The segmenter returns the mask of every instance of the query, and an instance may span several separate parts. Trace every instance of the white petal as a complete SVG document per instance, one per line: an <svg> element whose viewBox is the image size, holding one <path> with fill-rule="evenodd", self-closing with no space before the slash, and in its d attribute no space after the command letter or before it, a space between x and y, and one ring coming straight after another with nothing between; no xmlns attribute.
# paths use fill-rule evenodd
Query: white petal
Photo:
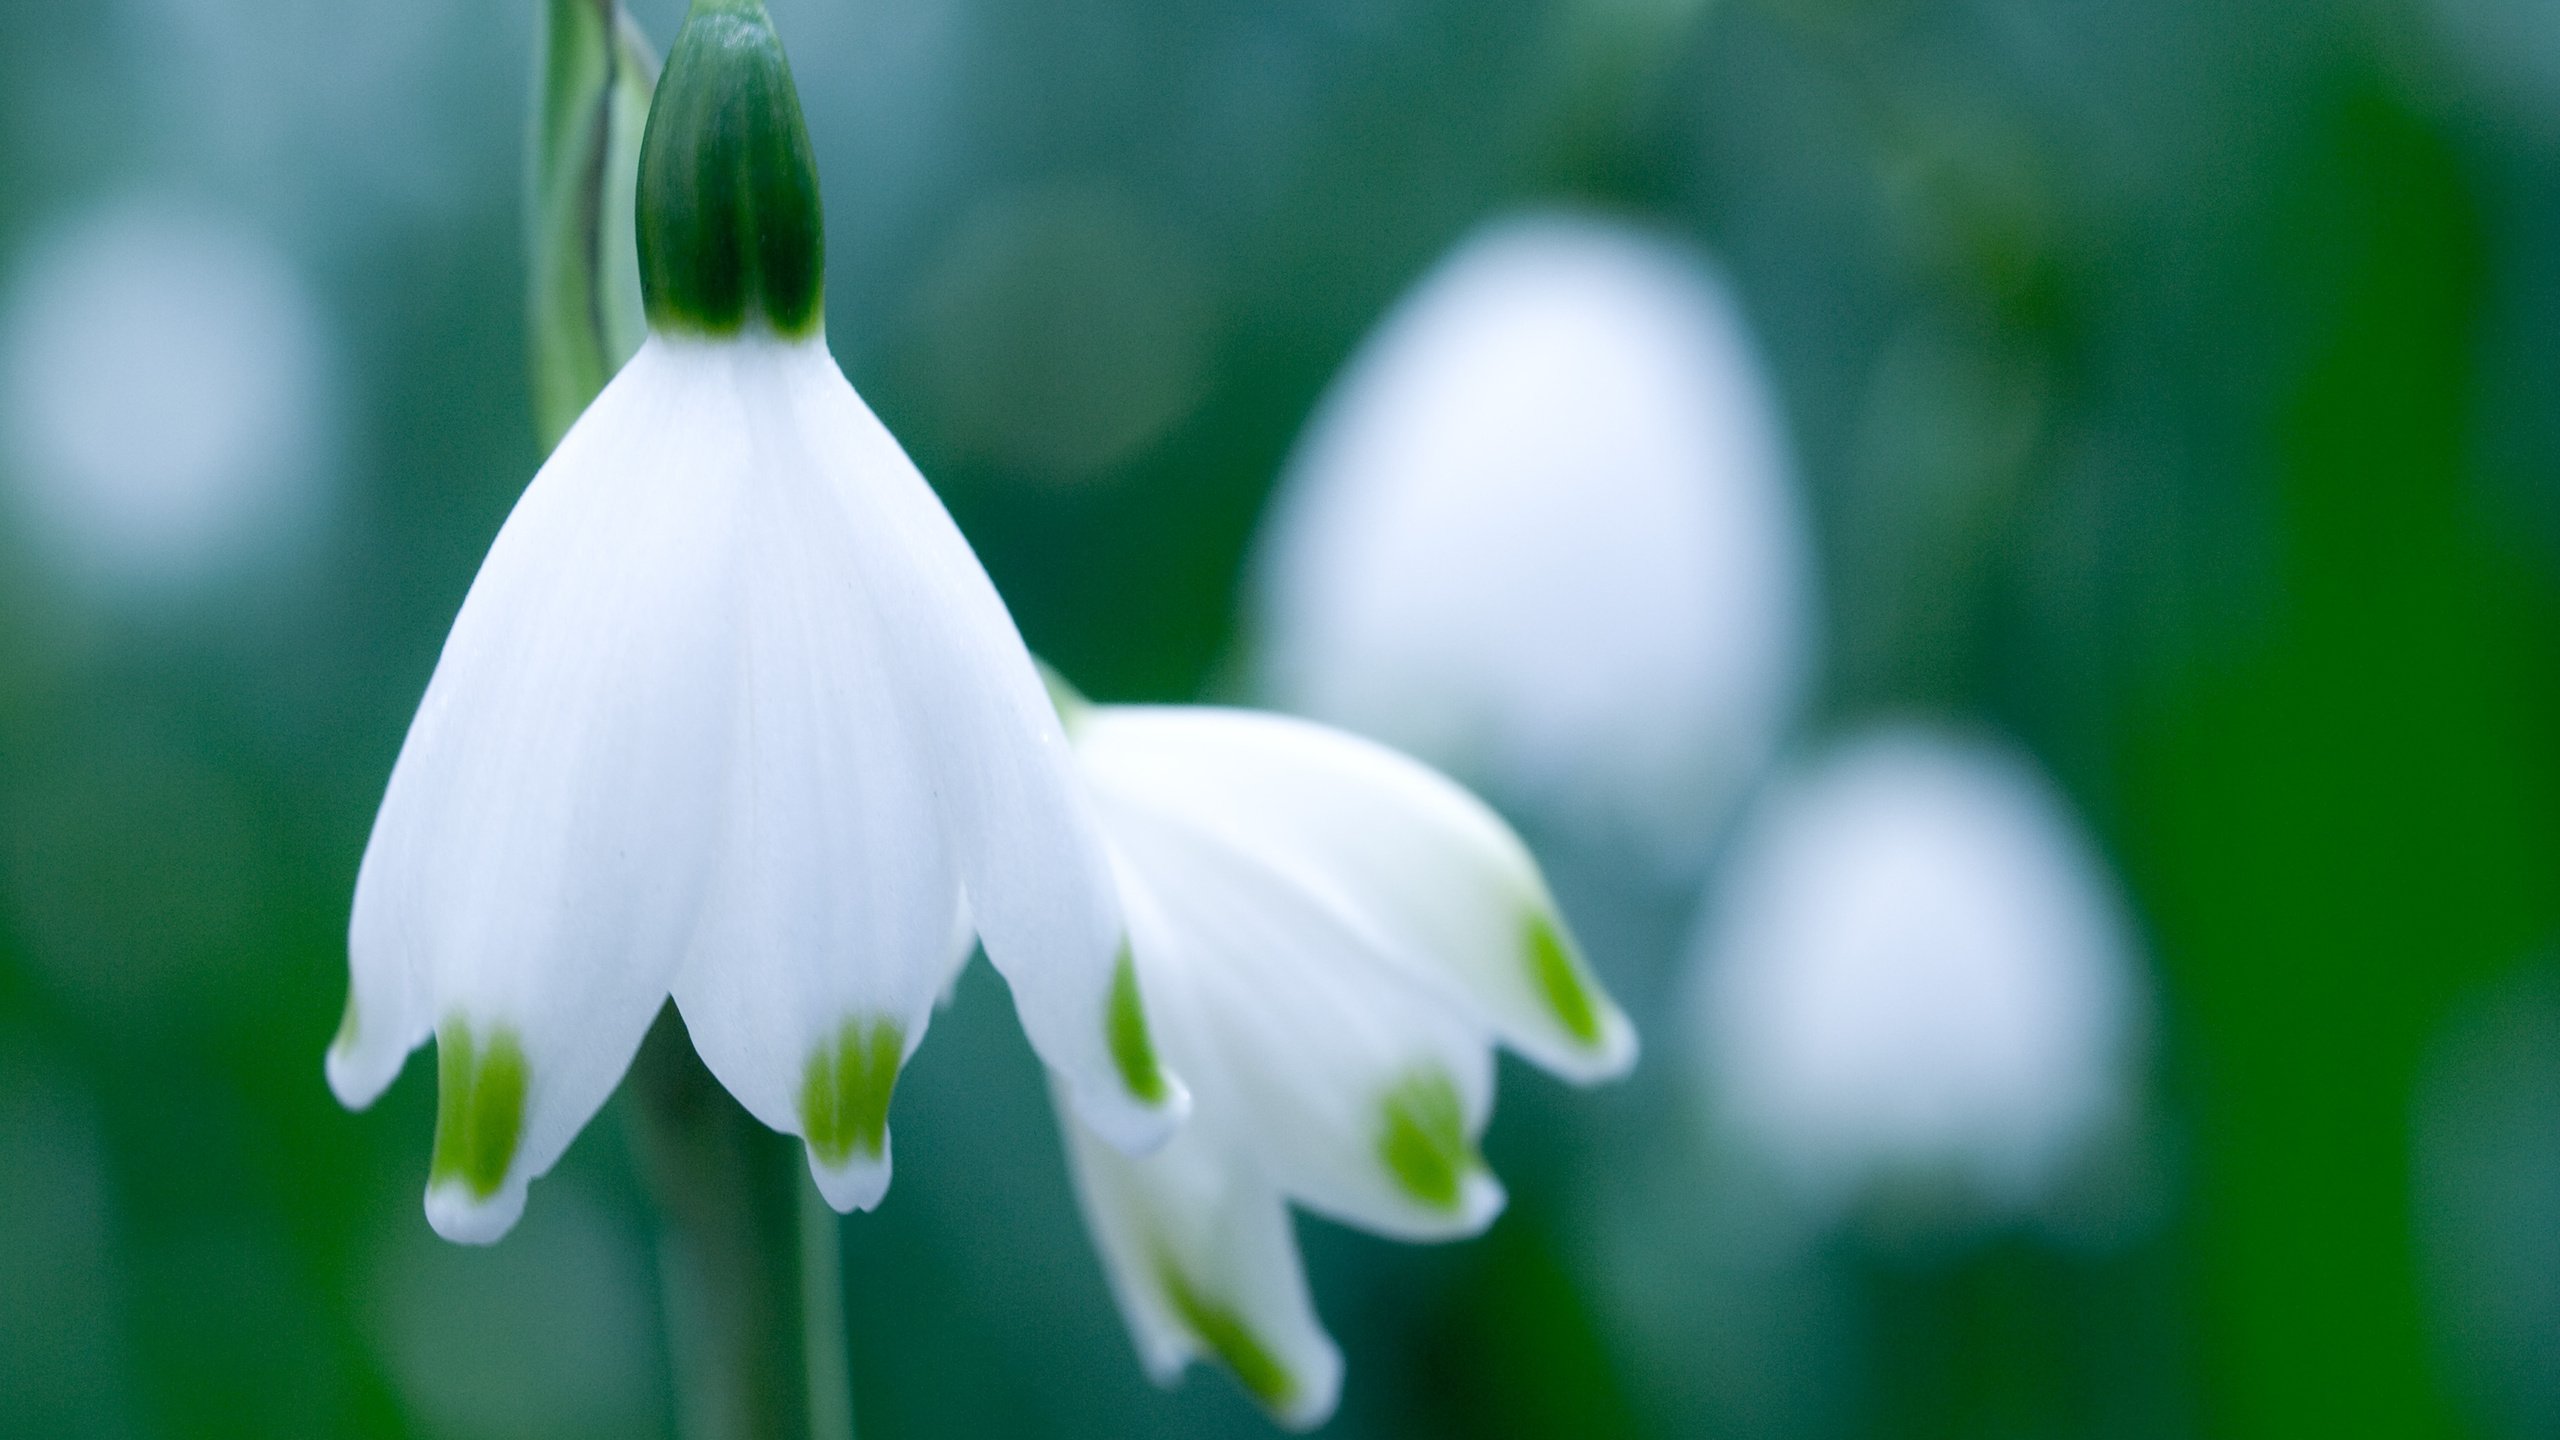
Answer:
<svg viewBox="0 0 2560 1440"><path fill-rule="evenodd" d="M651 343L600 396L528 488L494 544L459 614L395 769L360 874L350 932L355 1024L329 1066L342 1100L369 1102L431 1026L441 1032L440 1157L431 1185L429 1217L449 1239L492 1241L514 1222L529 1179L544 1173L613 1088L664 998L690 932L725 773L731 664L729 535L742 468L738 406L716 353Z"/></svg>
<svg viewBox="0 0 2560 1440"><path fill-rule="evenodd" d="M1282 1424L1309 1429L1331 1415L1338 1397L1343 1359L1314 1312L1287 1205L1241 1147L1197 1117L1162 1150L1132 1158L1099 1141L1061 1105L1060 1120L1083 1213L1142 1361L1158 1384L1170 1386L1189 1362L1205 1356L1219 1362Z"/></svg>
<svg viewBox="0 0 2560 1440"><path fill-rule="evenodd" d="M796 404L831 416L828 450L865 551L860 565L937 798L947 837L980 938L1011 988L1025 1032L1048 1065L1065 1075L1079 1112L1104 1138L1135 1152L1163 1142L1188 1106L1180 1080L1155 1063L1134 979L1126 976L1124 931L1110 872L1051 702L997 592L940 502L892 438L831 365L802 370Z"/></svg>
<svg viewBox="0 0 2560 1440"><path fill-rule="evenodd" d="M1343 732L1270 714L1213 708L1103 706L1091 710L1075 736L1079 756L1097 792L1179 816L1185 825L1217 835L1319 898L1375 941L1379 953L1444 994L1536 1063L1585 1083L1623 1073L1636 1058L1635 1032L1578 955L1531 855L1503 821L1465 790L1414 760Z"/></svg>
<svg viewBox="0 0 2560 1440"><path fill-rule="evenodd" d="M846 508L812 448L830 438L789 405L779 371L811 359L833 368L821 343L742 342L742 363L775 371L746 388L756 476L744 523L739 609L744 642L734 703L737 765L719 866L692 956L673 987L695 1047L720 1081L761 1121L808 1140L811 1171L838 1210L876 1206L890 1179L887 1109L898 1067L921 1040L938 996L969 950L952 942L960 895L938 822L931 782L904 714L864 585Z"/></svg>
<svg viewBox="0 0 2560 1440"><path fill-rule="evenodd" d="M391 867L387 849L378 838L369 844L358 876L349 935L350 985L340 1027L325 1056L324 1069L329 1085L343 1106L359 1110L370 1106L395 1079L407 1057L433 1031L433 1002L423 994L409 947L383 931L389 903L383 893Z"/></svg>
<svg viewBox="0 0 2560 1440"><path fill-rule="evenodd" d="M1400 1239L1436 1239L1477 1233L1500 1211L1503 1193L1475 1150L1493 1103L1491 1036L1378 957L1372 940L1309 893L1210 836L1105 799L1105 812L1120 856L1138 962L1169 1058L1182 1067L1200 1095L1200 1109L1251 1142L1268 1175L1291 1197L1330 1216Z"/></svg>

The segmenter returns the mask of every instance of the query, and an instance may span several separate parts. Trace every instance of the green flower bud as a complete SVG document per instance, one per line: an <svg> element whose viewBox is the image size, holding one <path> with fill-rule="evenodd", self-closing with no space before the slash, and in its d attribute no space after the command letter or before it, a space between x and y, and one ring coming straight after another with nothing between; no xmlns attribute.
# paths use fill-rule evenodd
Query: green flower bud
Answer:
<svg viewBox="0 0 2560 1440"><path fill-rule="evenodd" d="M633 216L639 153L658 67L652 49L615 0L545 0L536 71L537 86L527 170L528 345L535 414L543 449L548 452L645 338Z"/></svg>
<svg viewBox="0 0 2560 1440"><path fill-rule="evenodd" d="M760 0L696 0L673 46L650 113L641 152L637 207L639 264L647 321L655 331L732 336L754 323L791 338L816 334L822 323L823 234L816 175L804 121L783 49Z"/></svg>

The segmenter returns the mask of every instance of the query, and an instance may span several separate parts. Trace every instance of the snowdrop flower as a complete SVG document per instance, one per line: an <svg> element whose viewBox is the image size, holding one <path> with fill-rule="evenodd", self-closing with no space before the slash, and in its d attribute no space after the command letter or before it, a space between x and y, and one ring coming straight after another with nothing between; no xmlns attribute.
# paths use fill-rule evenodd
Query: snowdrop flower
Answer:
<svg viewBox="0 0 2560 1440"><path fill-rule="evenodd" d="M432 1030L438 1041L439 1111L426 1202L435 1229L457 1241L493 1241L614 1085L670 992L707 1066L759 1120L803 1138L820 1188L838 1209L875 1205L889 1181L889 1093L974 933L1010 983L1027 1033L1099 1135L1132 1148L1161 1142L1187 1101L1152 1051L1110 872L1042 684L988 579L925 481L836 369L822 334L820 212L806 133L780 44L757 0L698 0L671 50L641 148L637 236L650 337L569 431L500 532L462 607L393 774L356 884L348 1016L326 1067L343 1102L369 1104Z"/></svg>
<svg viewBox="0 0 2560 1440"><path fill-rule="evenodd" d="M1492 1221L1504 1196L1476 1149L1493 1101L1493 1047L1497 1041L1576 1083L1616 1077L1634 1061L1635 1034L1583 963L1527 850L1490 810L1436 772L1376 744L1292 718L1207 707L1089 707L1060 687L1070 738L1114 859L1137 962L1164 1055L1192 1084L1192 1119L1163 1150L1135 1159L1104 1143L1076 1118L1062 1120L1084 1211L1145 1365L1166 1384L1195 1356L1214 1356L1284 1424L1312 1426L1333 1410L1343 1362L1313 1312L1286 1203L1399 1239L1428 1240L1475 1234Z"/></svg>
<svg viewBox="0 0 2560 1440"><path fill-rule="evenodd" d="M1391 313L1325 398L1285 472L1259 559L1260 684L1279 706L1364 732L1443 765L1581 838L1654 853L1673 874L1694 868L1737 789L1768 757L1805 687L1815 629L1810 552L1779 420L1733 300L1698 257L1669 241L1599 218L1547 213L1501 222L1466 244Z"/></svg>
<svg viewBox="0 0 2560 1440"><path fill-rule="evenodd" d="M1694 991L1708 1083L1726 1122L1771 1157L1809 1200L1836 1205L1868 1179L1896 1171L1951 1174L1995 1209L2023 1207L2121 1103L2141 1008L2134 943L2119 893L2061 800L2023 757L1915 728L1886 728L1849 743L1776 787L1755 811L1709 904Z"/></svg>

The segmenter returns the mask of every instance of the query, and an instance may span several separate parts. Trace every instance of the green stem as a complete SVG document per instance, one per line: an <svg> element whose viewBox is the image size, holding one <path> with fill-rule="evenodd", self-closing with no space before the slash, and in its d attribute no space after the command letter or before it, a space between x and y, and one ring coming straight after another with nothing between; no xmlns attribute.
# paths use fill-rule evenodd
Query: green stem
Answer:
<svg viewBox="0 0 2560 1440"><path fill-rule="evenodd" d="M856 1440L843 1301L839 1218L804 1174L794 1187L799 1197L802 1293L804 1297L802 1338L808 1414L808 1432L812 1440ZM796 1149L793 1157L795 1174L803 1170Z"/></svg>
<svg viewBox="0 0 2560 1440"><path fill-rule="evenodd" d="M657 1210L661 1280L681 1434L687 1440L853 1440L836 1217L817 1196L796 1143L765 1128L739 1107L700 1063L671 1005L655 1022L630 1072L627 1113L633 1146Z"/></svg>

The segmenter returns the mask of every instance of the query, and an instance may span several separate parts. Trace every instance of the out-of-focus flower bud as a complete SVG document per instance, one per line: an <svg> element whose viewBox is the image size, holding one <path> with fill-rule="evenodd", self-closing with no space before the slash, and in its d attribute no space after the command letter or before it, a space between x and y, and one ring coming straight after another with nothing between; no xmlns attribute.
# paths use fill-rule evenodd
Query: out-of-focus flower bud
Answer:
<svg viewBox="0 0 2560 1440"><path fill-rule="evenodd" d="M1991 1212L2017 1212L2041 1198L2077 1148L2122 1115L2144 1008L2130 923L2115 884L2060 798L2027 760L2005 750L1905 727L1856 738L1776 786L1750 817L1708 906L1694 994L1704 1078L1722 1119L1820 1207L1840 1204L1873 1179L1952 1179Z"/></svg>

